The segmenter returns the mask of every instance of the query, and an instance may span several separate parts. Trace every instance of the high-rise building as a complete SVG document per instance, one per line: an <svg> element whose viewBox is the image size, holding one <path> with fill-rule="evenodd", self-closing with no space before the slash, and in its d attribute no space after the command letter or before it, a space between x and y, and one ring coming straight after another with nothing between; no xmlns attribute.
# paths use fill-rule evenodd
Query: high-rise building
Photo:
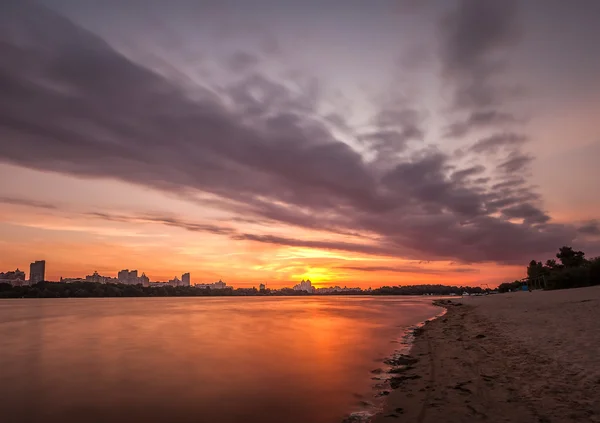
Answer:
<svg viewBox="0 0 600 423"><path fill-rule="evenodd" d="M127 269L125 269L118 272L118 282L122 284L124 284L128 283L129 277L129 270Z"/></svg>
<svg viewBox="0 0 600 423"><path fill-rule="evenodd" d="M296 291L303 291L311 293L314 292L315 287L314 289L311 282L309 278L307 281L303 280L292 288Z"/></svg>
<svg viewBox="0 0 600 423"><path fill-rule="evenodd" d="M30 284L34 284L45 280L45 260L40 260L30 264Z"/></svg>
<svg viewBox="0 0 600 423"><path fill-rule="evenodd" d="M261 283L259 286L259 290L261 291L265 291L266 289L266 288L265 284Z"/></svg>
<svg viewBox="0 0 600 423"><path fill-rule="evenodd" d="M136 270L132 270L129 272L128 281L131 284L135 284L139 283L138 278L138 271Z"/></svg>
<svg viewBox="0 0 600 423"><path fill-rule="evenodd" d="M190 286L190 274L189 272L182 275L182 285L185 286Z"/></svg>
<svg viewBox="0 0 600 423"><path fill-rule="evenodd" d="M142 273L142 274L139 279L139 283L141 283L144 287L148 287L149 285L149 278L144 274L146 273Z"/></svg>

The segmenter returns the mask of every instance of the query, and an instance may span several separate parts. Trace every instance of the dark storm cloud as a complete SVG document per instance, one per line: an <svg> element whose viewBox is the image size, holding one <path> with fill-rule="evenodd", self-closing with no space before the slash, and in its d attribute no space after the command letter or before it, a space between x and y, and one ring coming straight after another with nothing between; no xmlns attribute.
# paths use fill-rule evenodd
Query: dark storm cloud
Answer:
<svg viewBox="0 0 600 423"><path fill-rule="evenodd" d="M494 261L504 263L522 262L524 256L545 254L573 240L576 232L571 226L550 224L532 202L538 199L527 187L509 187L490 191L486 178L472 179L484 170L480 167L458 168L445 153L429 148L408 156L395 157L384 170L367 161L346 143L338 141L316 115L320 92L318 81L307 79L295 85L274 81L254 71L233 85L211 89L188 86L159 75L117 53L101 39L48 10L21 1L0 5L0 160L30 168L65 173L81 177L114 178L168 192L194 201L198 192L210 193L222 200L222 206L241 217L267 220L312 229L343 233L357 232L371 237L372 244L307 239L303 240L280 236L241 233L220 225L188 222L171 216L142 216L143 221L178 227L191 231L216 233L235 239L279 245L338 250L419 259L449 259L466 262ZM373 124L378 129L399 132L378 147L382 152L391 144L400 149L404 139L420 138L422 131L418 114L405 110L383 109ZM499 168L517 178L531 158L515 151ZM480 40L462 50L454 46L454 54L477 65L485 61ZM509 222L509 214L524 219L522 224ZM486 45L496 45L495 37L487 37ZM463 34L453 34L454 39L463 42ZM462 65L449 61L458 73ZM505 6L493 7L500 14ZM484 15L484 23L494 18ZM472 8L474 2L462 2Z"/></svg>
<svg viewBox="0 0 600 423"><path fill-rule="evenodd" d="M477 108L495 106L507 93L507 89L492 83L491 78L504 68L506 48L515 44L519 35L517 0L498 1L494 0L460 0L458 6L449 13L442 22L441 47L442 63L444 75L455 85L454 105L459 108Z"/></svg>
<svg viewBox="0 0 600 423"><path fill-rule="evenodd" d="M509 133L500 133L482 139L478 141L470 147L470 150L476 153L495 153L500 149L508 147L510 148L519 147L527 141L527 137L521 134Z"/></svg>

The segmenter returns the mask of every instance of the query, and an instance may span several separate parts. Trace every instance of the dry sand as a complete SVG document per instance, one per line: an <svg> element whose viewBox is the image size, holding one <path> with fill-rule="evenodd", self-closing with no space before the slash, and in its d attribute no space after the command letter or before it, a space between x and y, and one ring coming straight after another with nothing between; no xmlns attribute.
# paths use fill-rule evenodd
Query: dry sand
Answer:
<svg viewBox="0 0 600 423"><path fill-rule="evenodd" d="M539 422L600 422L600 287L556 291L519 292L478 297L469 297L451 302L445 316L427 324L424 331L417 337L410 355L419 361L400 375L408 376L390 396L386 411L375 419L375 423L404 422Z"/></svg>

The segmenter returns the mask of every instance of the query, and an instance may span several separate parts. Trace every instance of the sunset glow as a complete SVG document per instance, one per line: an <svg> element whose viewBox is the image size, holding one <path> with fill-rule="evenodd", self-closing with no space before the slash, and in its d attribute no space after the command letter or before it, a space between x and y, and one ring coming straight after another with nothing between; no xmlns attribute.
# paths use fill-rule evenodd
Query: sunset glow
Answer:
<svg viewBox="0 0 600 423"><path fill-rule="evenodd" d="M384 285L435 284L491 286L521 277L529 260L551 258L558 247L569 244L593 256L600 254L599 199L600 115L600 62L597 42L577 42L600 34L590 12L555 1L542 15L528 2L415 2L409 1L339 2L336 7L315 2L234 1L236 8L215 2L125 2L42 0L37 3L11 1L0 17L6 27L0 42L0 271L29 268L30 261L46 259L46 278L83 277L95 271L113 278L120 269L137 269L159 282L190 271L193 284L222 280L236 287L268 286L277 289L309 278L316 286L378 287Z"/></svg>

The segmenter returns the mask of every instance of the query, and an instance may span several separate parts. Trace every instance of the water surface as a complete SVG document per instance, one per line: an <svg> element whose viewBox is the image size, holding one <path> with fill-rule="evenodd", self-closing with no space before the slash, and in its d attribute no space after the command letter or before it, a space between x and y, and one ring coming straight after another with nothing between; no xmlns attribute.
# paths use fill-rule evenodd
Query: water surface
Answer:
<svg viewBox="0 0 600 423"><path fill-rule="evenodd" d="M371 370L381 366L381 361L399 347L398 341L406 328L431 317L439 311L425 298L387 297L308 297L304 298L224 297L218 298L29 299L0 301L0 397L2 401L2 422L89 422L122 422L169 423L190 422L339 423L345 414L362 409L361 401L371 401L374 393Z"/></svg>

